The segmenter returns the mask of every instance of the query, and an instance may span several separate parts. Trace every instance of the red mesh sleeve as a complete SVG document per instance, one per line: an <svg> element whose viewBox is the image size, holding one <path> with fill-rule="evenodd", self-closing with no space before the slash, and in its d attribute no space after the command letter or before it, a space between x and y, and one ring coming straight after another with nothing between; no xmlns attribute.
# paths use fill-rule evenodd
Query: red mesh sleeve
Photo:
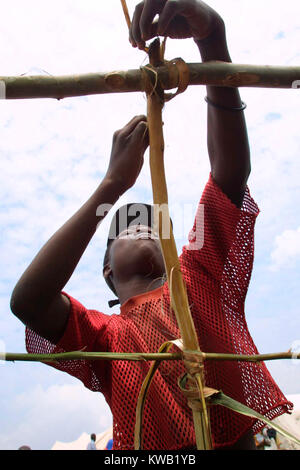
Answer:
<svg viewBox="0 0 300 470"><path fill-rule="evenodd" d="M197 264L197 267L203 271L208 279L219 284L222 280L224 276L224 269L232 270L231 274L235 274L235 279L243 277L246 271L251 273L252 267L250 258L253 258L253 243L254 239L253 230L256 218L259 212L257 205L251 197L247 188L241 210L230 201L210 175L210 177L204 191L199 205L197 211L193 228L189 235L189 244L183 248L182 258L189 266ZM227 262L230 256L231 261ZM233 272L236 268L238 272Z"/></svg>
<svg viewBox="0 0 300 470"><path fill-rule="evenodd" d="M109 316L94 310L88 310L79 302L67 294L63 293L69 298L71 306L68 322L64 335L57 345L55 345L40 336L28 328L26 328L26 348L28 353L41 354L50 354L84 350L84 352L94 351L103 352L107 351L107 326L111 316ZM107 367L107 361L66 360L54 364L47 363L59 370L66 372L82 381L86 387L94 391L101 391L106 381Z"/></svg>

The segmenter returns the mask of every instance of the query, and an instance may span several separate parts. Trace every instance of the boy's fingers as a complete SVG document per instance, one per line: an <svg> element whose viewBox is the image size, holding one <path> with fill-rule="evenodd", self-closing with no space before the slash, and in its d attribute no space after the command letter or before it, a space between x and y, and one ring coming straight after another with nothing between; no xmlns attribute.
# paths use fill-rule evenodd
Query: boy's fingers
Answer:
<svg viewBox="0 0 300 470"><path fill-rule="evenodd" d="M130 27L129 36L131 44L135 47L144 48L145 46L145 40L144 42L141 36L140 25L140 19L142 14L143 8L144 3L141 3L136 6L132 20L131 29Z"/></svg>
<svg viewBox="0 0 300 470"><path fill-rule="evenodd" d="M143 122L146 123L147 121L147 117L144 115L138 115L140 116L136 116L130 121L128 123L122 130L122 133L126 135L127 136L133 132L139 123Z"/></svg>
<svg viewBox="0 0 300 470"><path fill-rule="evenodd" d="M134 130L131 135L131 138L135 140L137 144L140 144L143 151L144 153L149 145L149 134L147 124L147 123L143 121L138 124Z"/></svg>
<svg viewBox="0 0 300 470"><path fill-rule="evenodd" d="M154 36L156 31L156 26L152 24L156 15L161 13L167 1L168 0L145 0L144 5L140 19L139 23L141 34L142 39L146 41L150 39Z"/></svg>
<svg viewBox="0 0 300 470"><path fill-rule="evenodd" d="M149 140L148 133L148 129L147 122L143 121L142 121L138 123L132 133L133 136L140 140L141 139L145 138L145 142Z"/></svg>
<svg viewBox="0 0 300 470"><path fill-rule="evenodd" d="M157 34L163 36L169 25L175 16L179 13L180 9L180 8L177 1L175 0L168 0L165 6L160 15L157 27Z"/></svg>

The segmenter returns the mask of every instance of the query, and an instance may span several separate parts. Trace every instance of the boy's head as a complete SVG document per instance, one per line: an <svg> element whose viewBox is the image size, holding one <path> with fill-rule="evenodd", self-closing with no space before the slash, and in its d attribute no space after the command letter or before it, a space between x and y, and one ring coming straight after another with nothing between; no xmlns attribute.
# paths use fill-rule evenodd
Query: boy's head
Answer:
<svg viewBox="0 0 300 470"><path fill-rule="evenodd" d="M155 232L154 227L154 207L146 204L127 204L119 209L114 216L111 223L106 250L103 263L103 275L108 285L118 298L117 288L120 283L127 282L130 278L134 282L138 277L149 278L149 283L153 279L164 276L165 270L163 257L158 236Z"/></svg>

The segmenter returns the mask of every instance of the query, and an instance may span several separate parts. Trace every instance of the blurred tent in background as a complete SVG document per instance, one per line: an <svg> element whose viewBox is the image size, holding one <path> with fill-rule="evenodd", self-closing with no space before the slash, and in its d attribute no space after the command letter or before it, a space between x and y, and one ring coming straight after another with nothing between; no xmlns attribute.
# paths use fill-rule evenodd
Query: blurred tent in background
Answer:
<svg viewBox="0 0 300 470"><path fill-rule="evenodd" d="M286 414L274 420L274 421L284 428L289 430L293 435L300 439L300 394L296 395L287 395L288 399L294 404L294 409L291 415ZM280 450L300 450L300 446L289 440L285 437L279 433Z"/></svg>
<svg viewBox="0 0 300 470"><path fill-rule="evenodd" d="M69 443L67 443L56 441L51 450L86 450L87 446L90 441L90 434L83 433L77 440ZM100 434L97 434L96 440L96 444L97 450L105 450L108 442L112 437L112 428L111 428Z"/></svg>

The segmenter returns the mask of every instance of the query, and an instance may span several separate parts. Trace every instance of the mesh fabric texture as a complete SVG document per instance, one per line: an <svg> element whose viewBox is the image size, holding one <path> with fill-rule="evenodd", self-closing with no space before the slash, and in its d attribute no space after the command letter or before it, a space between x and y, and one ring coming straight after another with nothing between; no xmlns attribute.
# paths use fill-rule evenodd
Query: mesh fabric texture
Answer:
<svg viewBox="0 0 300 470"><path fill-rule="evenodd" d="M179 260L187 288L190 307L202 351L208 352L244 354L257 354L258 352L249 332L244 313L244 304L252 270L254 247L254 226L259 210L247 189L242 208L238 210L210 177L202 196L188 244L183 250ZM65 352L75 350L125 352L157 352L163 342L181 337L175 316L170 308L169 289L167 283L158 289L132 298L122 305L120 314L106 315L95 310L88 310L70 295L71 312L65 335L56 347L27 328L26 334L27 351L37 353ZM141 384L151 365L147 362L107 361L65 361L53 366L80 379L89 389L103 393L112 411L114 424L114 450L133 450L134 429L136 406ZM182 362L166 361L161 364L153 380L144 409L144 450L175 450L196 446L192 414L177 384L177 378L186 371ZM205 385L219 390L272 419L292 409L292 404L288 402L272 378L265 365L245 362L221 362L205 361ZM252 427L254 434L262 428L262 423L219 406L213 406L210 411L213 442L215 448L232 445ZM202 217L204 207L204 245L201 249L203 234Z"/></svg>

